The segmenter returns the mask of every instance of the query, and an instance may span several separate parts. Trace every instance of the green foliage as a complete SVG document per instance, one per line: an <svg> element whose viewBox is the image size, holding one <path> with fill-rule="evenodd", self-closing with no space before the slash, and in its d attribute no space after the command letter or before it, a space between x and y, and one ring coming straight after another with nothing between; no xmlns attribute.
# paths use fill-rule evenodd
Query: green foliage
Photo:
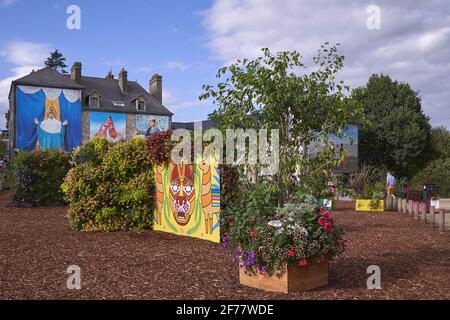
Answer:
<svg viewBox="0 0 450 320"><path fill-rule="evenodd" d="M364 109L364 117L369 123L360 127L359 138L359 154L360 162L376 166L383 166L395 171L397 176L411 177L416 171L424 166L427 158L430 129L429 118L423 113L420 98L417 93L412 90L408 84L394 81L387 75L373 75L369 80L366 86L353 90L352 97L356 104L361 104Z"/></svg>
<svg viewBox="0 0 450 320"><path fill-rule="evenodd" d="M50 53L50 55L44 62L45 65L54 69L63 73L67 73L68 72L64 70L67 66L65 62L66 60L63 55L64 54L60 53L57 49L55 51Z"/></svg>
<svg viewBox="0 0 450 320"><path fill-rule="evenodd" d="M445 159L440 159L432 161L422 170L415 175L411 181L411 185L415 188L420 190L424 184L434 184L440 197L450 197L450 157Z"/></svg>
<svg viewBox="0 0 450 320"><path fill-rule="evenodd" d="M69 204L68 216L74 229L85 231L103 231L138 230L150 228L155 204L154 193L154 180L150 157L142 138L136 138L126 142L109 145L103 137L86 144L75 152L79 155L86 155L85 159L91 159L87 161L81 161L73 168L69 172L61 187Z"/></svg>
<svg viewBox="0 0 450 320"><path fill-rule="evenodd" d="M353 193L356 198L364 198L364 191L367 187L369 185L373 183L377 176L376 169L370 166L366 165L362 165L358 170L353 176L351 180L351 188Z"/></svg>
<svg viewBox="0 0 450 320"><path fill-rule="evenodd" d="M300 173L300 179L312 172L319 172L340 162L335 153L326 151L314 161L302 156L300 147L315 140L326 140L329 134L342 135L345 126L355 121L361 110L354 101L345 98L344 92L349 89L342 81L336 81L336 74L342 69L344 57L338 54L336 46L332 47L327 44L321 46L313 60L316 68L312 71L307 72L298 52L280 52L273 54L267 49L262 49L264 55L254 60L239 60L230 66L220 69L217 74L218 79L226 79L214 86L203 85L204 92L199 99L211 99L218 107L210 117L221 129L251 128L278 129L280 140L280 153L279 172L274 178L283 190L281 202L286 201L290 196L294 182L292 178L294 173Z"/></svg>
<svg viewBox="0 0 450 320"><path fill-rule="evenodd" d="M383 181L385 175L383 171L377 168L372 167L367 165L362 165L359 169L353 176L351 182L351 190L348 192L353 195L354 198L359 199L369 199L374 200L375 205L378 200L383 200L386 194L385 189L385 184Z"/></svg>
<svg viewBox="0 0 450 320"><path fill-rule="evenodd" d="M14 155L7 168L7 178L8 184L13 192L12 205L22 207L47 206L56 206L64 204L63 195L60 189L61 184L70 167L69 162L69 154L56 150L50 150L39 152L20 152Z"/></svg>
<svg viewBox="0 0 450 320"><path fill-rule="evenodd" d="M450 132L444 127L437 127L431 129L431 135L430 139L431 147L431 154L430 158L433 160L438 159L450 159Z"/></svg>
<svg viewBox="0 0 450 320"><path fill-rule="evenodd" d="M330 182L334 186L338 186L337 178L332 175L331 171L324 170L319 172L313 172L303 178L295 187L293 192L295 196L292 198L299 202L305 201L307 197L311 196L317 199L329 199L334 197L337 191L327 186Z"/></svg>
<svg viewBox="0 0 450 320"><path fill-rule="evenodd" d="M102 137L94 137L80 147L74 149L71 155L71 164L75 166L87 162L91 162L96 165L100 164L102 160L112 145L110 142Z"/></svg>
<svg viewBox="0 0 450 320"><path fill-rule="evenodd" d="M1 140L0 141L0 157L8 155L7 154L7 143L5 141Z"/></svg>
<svg viewBox="0 0 450 320"><path fill-rule="evenodd" d="M369 199L377 201L379 200L383 200L385 197L385 185L382 183L376 183L374 184L369 184L365 185L363 192L363 198L365 199Z"/></svg>

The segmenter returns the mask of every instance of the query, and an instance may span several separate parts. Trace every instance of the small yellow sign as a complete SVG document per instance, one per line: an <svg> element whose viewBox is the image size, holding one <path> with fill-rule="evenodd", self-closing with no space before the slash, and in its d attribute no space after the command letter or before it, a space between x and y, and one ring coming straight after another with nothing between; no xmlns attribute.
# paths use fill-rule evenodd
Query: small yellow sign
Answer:
<svg viewBox="0 0 450 320"><path fill-rule="evenodd" d="M380 212L384 211L384 200L380 200L360 199L356 199L355 210L357 211Z"/></svg>

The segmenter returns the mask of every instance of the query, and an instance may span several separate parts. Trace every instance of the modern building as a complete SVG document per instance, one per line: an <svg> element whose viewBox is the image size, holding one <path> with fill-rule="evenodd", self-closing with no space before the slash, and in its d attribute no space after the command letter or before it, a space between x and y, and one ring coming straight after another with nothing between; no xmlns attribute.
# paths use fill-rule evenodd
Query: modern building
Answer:
<svg viewBox="0 0 450 320"><path fill-rule="evenodd" d="M170 129L173 113L164 106L162 100L162 77L155 73L149 81L148 91L135 81L128 81L127 70L121 69L117 80L111 71L103 78L82 75L82 64L77 62L72 65L71 74L63 74L53 69L48 67L32 72L28 75L12 82L9 94L9 111L7 115L7 125L9 136L9 149L31 150L55 148L69 151L97 135L103 136L114 142L128 139L137 135L143 135L151 125L161 130Z"/></svg>

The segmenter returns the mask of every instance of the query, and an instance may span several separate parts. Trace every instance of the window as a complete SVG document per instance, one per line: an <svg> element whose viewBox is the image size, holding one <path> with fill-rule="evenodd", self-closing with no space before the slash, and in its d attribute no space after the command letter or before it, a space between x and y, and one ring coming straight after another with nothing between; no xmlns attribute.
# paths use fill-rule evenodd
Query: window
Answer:
<svg viewBox="0 0 450 320"><path fill-rule="evenodd" d="M99 100L97 96L93 96L89 97L89 106L92 107L98 108L99 106Z"/></svg>
<svg viewBox="0 0 450 320"><path fill-rule="evenodd" d="M140 111L145 111L146 103L146 102L142 100L138 100L137 103L137 110Z"/></svg>

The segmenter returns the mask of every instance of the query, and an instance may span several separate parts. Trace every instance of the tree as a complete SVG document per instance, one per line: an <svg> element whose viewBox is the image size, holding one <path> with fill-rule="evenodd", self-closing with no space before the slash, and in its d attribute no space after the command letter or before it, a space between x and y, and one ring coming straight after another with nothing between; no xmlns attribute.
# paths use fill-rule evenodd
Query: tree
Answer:
<svg viewBox="0 0 450 320"><path fill-rule="evenodd" d="M7 143L5 141L1 140L0 141L0 156L6 156L7 154Z"/></svg>
<svg viewBox="0 0 450 320"><path fill-rule="evenodd" d="M382 166L394 171L399 176L411 177L417 171L425 166L429 149L430 129L429 118L423 113L420 98L417 92L413 91L407 83L401 83L394 81L387 75L372 75L369 79L367 85L353 90L351 98L364 107L364 117L369 123L360 127L359 138L359 154L360 162L375 166Z"/></svg>
<svg viewBox="0 0 450 320"><path fill-rule="evenodd" d="M67 73L68 72L63 69L67 67L67 66L65 62L66 60L63 56L62 52L61 54L57 49L55 51L50 53L50 55L44 62L47 67L50 67L57 71L59 71L63 73Z"/></svg>
<svg viewBox="0 0 450 320"><path fill-rule="evenodd" d="M432 153L431 154L431 160L440 159L450 159L450 133L445 127L441 126L437 127L431 129L431 136L430 140Z"/></svg>
<svg viewBox="0 0 450 320"><path fill-rule="evenodd" d="M424 184L434 184L434 187L440 197L450 197L450 158L443 158L431 161L430 161L425 168L417 173L412 180L411 183L416 189L420 190Z"/></svg>
<svg viewBox="0 0 450 320"><path fill-rule="evenodd" d="M221 68L216 75L218 79L225 79L214 87L209 85L202 86L205 92L200 96L200 100L211 98L218 107L210 117L222 129L250 128L261 129L279 129L280 143L279 172L273 177L285 194L281 202L285 201L293 185L292 177L295 172L302 179L334 166L338 160L332 146L326 142L329 134L342 135L343 128L350 123L361 113L352 100L346 99L344 91L349 89L343 82L335 80L335 75L342 69L344 57L338 54L336 46L330 47L327 43L321 46L313 60L316 66L313 71L307 72L298 52L279 52L273 55L268 48L262 49L263 56L254 60L242 59L228 67ZM302 147L320 139L324 144L321 151L314 160L304 156Z"/></svg>

